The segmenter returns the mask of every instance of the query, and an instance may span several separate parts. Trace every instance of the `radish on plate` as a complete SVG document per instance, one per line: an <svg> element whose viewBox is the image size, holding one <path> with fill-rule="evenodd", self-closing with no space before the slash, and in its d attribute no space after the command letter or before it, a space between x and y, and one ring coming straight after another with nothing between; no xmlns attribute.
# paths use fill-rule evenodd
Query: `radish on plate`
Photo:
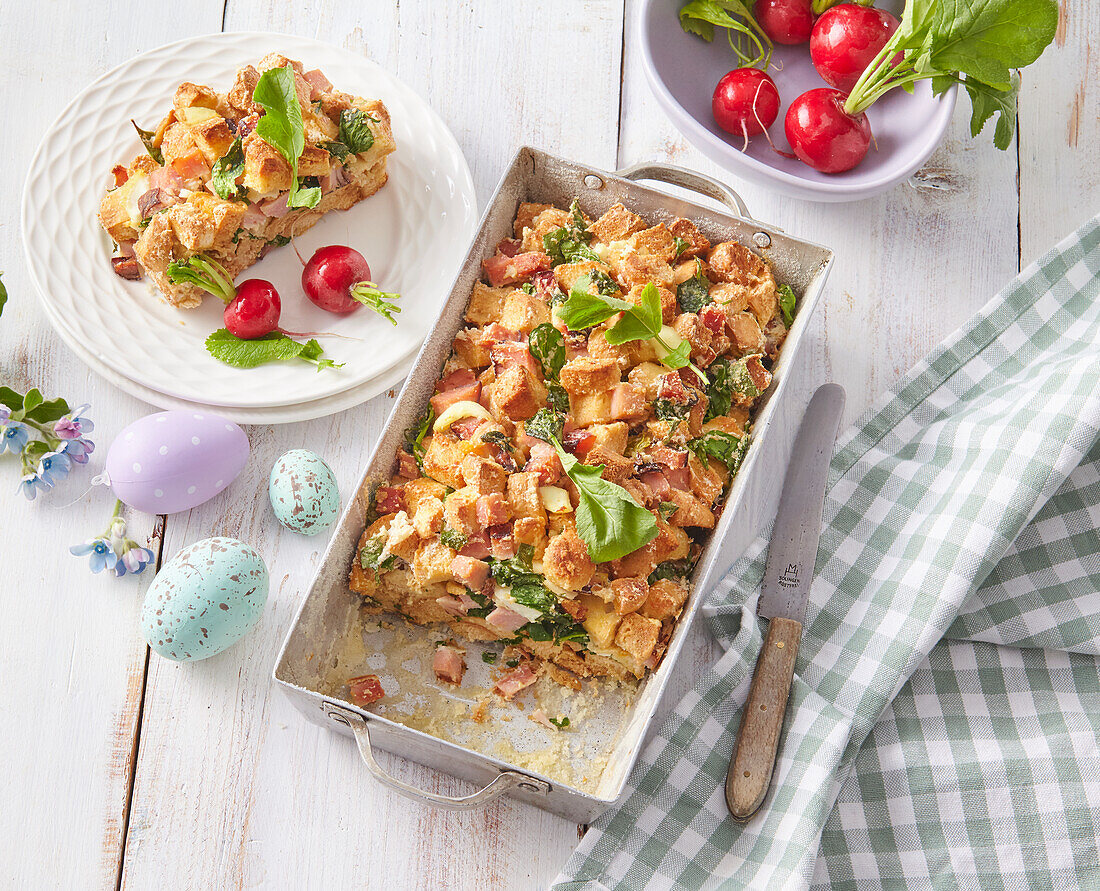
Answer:
<svg viewBox="0 0 1100 891"><path fill-rule="evenodd" d="M717 125L727 132L744 137L743 149L748 147L749 136L762 133L777 119L780 104L779 93L771 77L757 68L738 68L729 72L719 80L712 97L712 109Z"/></svg>
<svg viewBox="0 0 1100 891"><path fill-rule="evenodd" d="M347 314L364 305L379 313L393 324L397 324L393 314L401 311L394 301L401 295L381 291L372 283L370 268L365 258L357 251L344 245L330 245L318 249L305 265L302 274L302 286L308 298L319 307L335 314Z"/></svg>
<svg viewBox="0 0 1100 891"><path fill-rule="evenodd" d="M236 295L225 308L223 318L226 328L238 338L248 340L258 338L277 330L281 311L281 302L278 292L270 282L258 279L248 279L236 287Z"/></svg>
<svg viewBox="0 0 1100 891"><path fill-rule="evenodd" d="M800 160L817 170L827 173L839 173L855 167L865 156L871 140L871 130L865 114L850 115L844 110L845 94L835 89L819 88L805 92L792 102L785 117L785 131L794 153Z"/></svg>

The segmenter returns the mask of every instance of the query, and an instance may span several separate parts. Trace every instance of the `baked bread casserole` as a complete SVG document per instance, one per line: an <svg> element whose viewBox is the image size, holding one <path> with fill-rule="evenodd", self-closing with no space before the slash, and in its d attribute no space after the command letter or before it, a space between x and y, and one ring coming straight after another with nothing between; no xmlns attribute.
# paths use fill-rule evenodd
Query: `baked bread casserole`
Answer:
<svg viewBox="0 0 1100 891"><path fill-rule="evenodd" d="M344 210L375 193L387 182L386 158L395 148L387 109L380 100L361 98L336 90L319 69L305 70L300 62L272 52L255 65L242 66L227 94L185 81L177 88L172 107L153 132L140 131L148 151L113 169L114 184L100 202L99 221L119 248L111 262L119 276L135 280L147 275L171 304L183 308L197 307L207 292L187 282L174 282L169 275L169 265L202 254L218 262L232 279L271 249L312 227L328 211ZM269 111L258 101L257 86L266 72L286 68L289 114L296 98L303 145L296 159L296 181L289 158L262 136L260 123ZM306 198L290 207L292 188Z"/></svg>
<svg viewBox="0 0 1100 891"><path fill-rule="evenodd" d="M521 203L511 237L501 242L472 291L464 321L421 423L410 431L391 480L374 489L371 513L350 570L350 585L368 613L397 612L415 624L441 624L456 638L507 643L496 690L509 698L544 673L576 690L581 677L639 678L658 667L689 593L689 576L723 506L724 497L747 449L755 405L771 382L770 368L786 336L796 300L789 287L777 284L768 263L735 240L713 245L688 218L654 226L619 203L593 220L574 202L571 208ZM462 678L461 646L453 643L437 648L436 675L453 684Z"/></svg>

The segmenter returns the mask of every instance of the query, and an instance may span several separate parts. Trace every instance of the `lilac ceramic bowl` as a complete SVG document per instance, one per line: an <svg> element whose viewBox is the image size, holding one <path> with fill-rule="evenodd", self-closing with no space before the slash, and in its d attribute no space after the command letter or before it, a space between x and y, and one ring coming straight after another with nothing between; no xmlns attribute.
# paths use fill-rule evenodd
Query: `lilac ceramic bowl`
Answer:
<svg viewBox="0 0 1100 891"><path fill-rule="evenodd" d="M705 155L735 175L789 196L823 202L855 201L883 192L911 176L931 155L948 126L956 99L956 88L935 99L927 82L918 83L912 95L896 89L866 111L877 146L873 144L864 160L852 170L841 174L823 174L795 159L784 158L772 150L764 136L753 136L747 151L741 152L742 139L719 130L712 116L711 95L719 79L737 63L720 28L711 44L681 30L677 13L687 0L645 0L636 35L642 49L644 71L661 107L687 139ZM810 62L808 43L797 47L776 46L772 61L781 70L770 70L781 95L781 112L769 132L778 149L789 149L782 124L789 103L806 90L826 86ZM885 2L877 5L899 15L902 3Z"/></svg>

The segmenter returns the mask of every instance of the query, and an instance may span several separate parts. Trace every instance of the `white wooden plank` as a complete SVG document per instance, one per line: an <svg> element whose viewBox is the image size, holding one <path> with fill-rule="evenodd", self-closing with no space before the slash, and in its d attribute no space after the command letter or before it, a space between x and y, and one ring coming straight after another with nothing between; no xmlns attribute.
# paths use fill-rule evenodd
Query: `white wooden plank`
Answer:
<svg viewBox="0 0 1100 891"><path fill-rule="evenodd" d="M828 379L842 384L847 392L846 423L851 422L917 360L968 317L1017 271L1017 205L1015 156L969 138L966 100L961 101L944 141L918 176L884 195L851 204L816 204L771 194L766 187L740 180L708 160L681 136L660 109L646 82L637 35L641 2L628 0L627 9L619 167L657 158L712 175L739 190L755 218L778 226L793 235L830 246L837 256L806 350L792 373L792 398L807 402L814 387ZM666 696L665 709L714 661L714 647L700 621ZM782 477L777 474L762 517L772 516ZM771 128L783 142L781 125ZM699 89L710 92L714 84L699 84ZM679 27L670 14L669 28Z"/></svg>
<svg viewBox="0 0 1100 891"><path fill-rule="evenodd" d="M22 391L35 384L49 395L63 395L75 406L90 401L97 448L90 463L49 494L29 503L15 493L19 463L9 456L0 457L0 489L5 499L0 546L0 671L5 719L0 726L0 764L4 765L5 787L0 805L0 886L24 888L116 886L146 653L137 628L142 595L153 573L122 580L89 574L86 562L68 554L67 547L103 531L113 499L102 489L65 508L90 485L116 432L151 409L88 372L55 335L40 310L24 265L19 223L19 185L41 135L63 106L90 80L139 51L220 24L220 3L203 0L181 8L135 17L120 4L78 5L47 12L35 4L0 4L0 153L9 172L0 223L0 267L11 298L0 324L0 381ZM129 535L156 548L152 517L133 518Z"/></svg>
<svg viewBox="0 0 1100 891"><path fill-rule="evenodd" d="M164 875L187 876L194 864L203 864L201 884L212 888L267 883L290 887L346 885L409 888L533 888L547 885L577 841L576 824L509 800L473 814L451 814L425 808L384 791L367 776L351 741L311 726L274 690L269 677L275 656L323 550L325 539L305 539L279 528L266 501L266 477L272 463L286 448L309 447L328 459L347 498L393 401L383 397L333 418L283 427L249 429L254 454L244 475L223 495L184 518L172 518L167 530L165 554L212 534L230 534L256 546L267 560L274 582L268 609L259 627L237 647L201 664L180 667L154 657L150 668L124 877L126 887L145 888ZM482 204L517 147L528 141L606 165L614 164L621 37L621 10L600 1L544 5L481 3L474 8L405 0L398 7L379 2L356 5L327 4L305 11L288 6L230 2L225 28L260 28L305 33L361 51L392 70L426 97L454 130L471 165ZM387 758L394 775L425 788L457 794L466 785L401 759ZM561 76L582 69L587 77Z"/></svg>
<svg viewBox="0 0 1100 891"><path fill-rule="evenodd" d="M1059 26L1054 42L1033 66L1024 71L1018 118L1019 126L1021 266L1030 263L1061 238L1100 210L1100 48L1097 44L1100 3L1095 0L1062 0Z"/></svg>

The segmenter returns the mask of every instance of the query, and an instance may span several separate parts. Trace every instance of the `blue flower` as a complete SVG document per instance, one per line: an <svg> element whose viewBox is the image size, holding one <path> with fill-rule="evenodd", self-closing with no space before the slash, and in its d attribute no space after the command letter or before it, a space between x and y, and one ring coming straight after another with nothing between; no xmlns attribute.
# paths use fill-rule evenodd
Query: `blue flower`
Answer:
<svg viewBox="0 0 1100 891"><path fill-rule="evenodd" d="M0 454L6 451L10 451L15 454L21 453L29 441L29 428L21 422L7 419L0 428Z"/></svg>
<svg viewBox="0 0 1100 891"><path fill-rule="evenodd" d="M88 463L88 457L95 448L93 441L83 439L72 439L64 442L59 451L65 455L74 463L82 465Z"/></svg>
<svg viewBox="0 0 1100 891"><path fill-rule="evenodd" d="M39 491L46 491L52 487L52 484L38 476L38 474L32 472L23 476L19 485L19 490L29 500L34 500Z"/></svg>
<svg viewBox="0 0 1100 891"><path fill-rule="evenodd" d="M131 540L126 539L126 547L115 566L116 576L121 577L128 572L132 574L140 574L146 566L151 564L156 557L150 549L139 546Z"/></svg>
<svg viewBox="0 0 1100 891"><path fill-rule="evenodd" d="M67 475L71 467L70 458L63 452L50 452L43 456L38 467L38 476L51 487Z"/></svg>
<svg viewBox="0 0 1100 891"><path fill-rule="evenodd" d="M94 430L94 424L90 419L79 417L79 413L89 408L89 404L85 404L72 411L69 415L61 418L54 425L54 434L62 440L71 440L76 439Z"/></svg>
<svg viewBox="0 0 1100 891"><path fill-rule="evenodd" d="M87 541L83 544L70 547L70 553L76 556L83 556L90 555L90 568L93 573L98 573L106 569L111 570L116 568L119 560L118 556L111 547L110 542L103 538L98 538Z"/></svg>

